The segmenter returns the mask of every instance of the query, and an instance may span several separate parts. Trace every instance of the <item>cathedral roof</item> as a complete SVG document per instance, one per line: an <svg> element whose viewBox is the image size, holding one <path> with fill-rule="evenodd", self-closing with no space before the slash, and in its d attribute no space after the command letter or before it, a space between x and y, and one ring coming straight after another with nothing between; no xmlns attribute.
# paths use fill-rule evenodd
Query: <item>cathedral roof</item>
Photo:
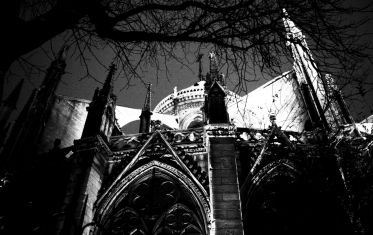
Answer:
<svg viewBox="0 0 373 235"><path fill-rule="evenodd" d="M169 95L159 102L154 109L154 112L163 113L172 113L173 107L173 103L174 98L177 98L179 102L193 102L204 101L204 87L205 81L201 81L199 82L198 82L193 85L179 91L178 90L177 92L175 87L174 93Z"/></svg>
<svg viewBox="0 0 373 235"><path fill-rule="evenodd" d="M276 116L278 124L285 130L296 131L302 131L306 113L300 101L298 92L296 82L291 75L293 71L289 71L271 80L254 90L244 96L240 96L226 88L226 103L229 115L230 121L238 127L252 128L257 129L266 129L270 124L269 116L272 114ZM201 81L193 85L179 91L175 89L173 94L169 95L156 105L154 112L169 116L163 116L173 120L178 119L180 129L185 129L195 119L201 118L202 114L201 109L205 100L205 81ZM151 118L155 121L155 116Z"/></svg>
<svg viewBox="0 0 373 235"><path fill-rule="evenodd" d="M132 122L140 120L139 119L139 115L140 117L142 109L137 109L126 107L121 106L117 106L116 109L116 116L119 126L122 127ZM164 124L174 129L178 129L178 124L174 115L164 114L153 112L152 116L151 117L152 120L159 120Z"/></svg>
<svg viewBox="0 0 373 235"><path fill-rule="evenodd" d="M276 115L276 121L283 130L294 131L301 131L303 128L303 123L307 114L299 98L296 82L291 76L292 72L289 71L271 80L244 96L228 102L227 106L231 121L238 127L252 128L257 129L266 129L270 124L269 115Z"/></svg>

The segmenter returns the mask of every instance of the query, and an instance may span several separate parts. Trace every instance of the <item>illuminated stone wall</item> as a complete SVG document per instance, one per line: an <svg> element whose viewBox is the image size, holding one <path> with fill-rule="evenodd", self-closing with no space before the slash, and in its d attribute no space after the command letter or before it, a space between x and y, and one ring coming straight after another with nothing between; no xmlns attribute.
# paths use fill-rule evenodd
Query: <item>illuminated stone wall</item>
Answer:
<svg viewBox="0 0 373 235"><path fill-rule="evenodd" d="M61 139L61 148L67 147L73 145L74 139L80 139L87 116L87 112L86 108L88 107L90 101L80 99L61 96L56 96L56 99L51 111L51 113L47 123L46 123L42 138L38 148L38 153L48 152L53 146L54 141L56 138Z"/></svg>

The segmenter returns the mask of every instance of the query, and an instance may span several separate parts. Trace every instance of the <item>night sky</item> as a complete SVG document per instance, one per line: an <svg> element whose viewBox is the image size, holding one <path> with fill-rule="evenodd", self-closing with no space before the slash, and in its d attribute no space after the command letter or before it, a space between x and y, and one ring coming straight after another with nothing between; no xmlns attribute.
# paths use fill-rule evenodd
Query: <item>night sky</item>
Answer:
<svg viewBox="0 0 373 235"><path fill-rule="evenodd" d="M95 87L101 87L107 75L107 70L101 65L96 62L93 58L89 58L88 64L90 74L95 78L84 77L86 74L86 67L78 58L71 56L72 52L68 53L66 74L63 77L58 89L57 94L91 100ZM173 88L177 86L179 90L187 87L198 81L198 62L191 63L188 68L175 61L171 61L168 65L169 73L167 77L164 71L159 71L159 79L157 82L156 71L151 67L142 74L143 81L152 83L152 109L164 97L173 92ZM25 79L23 91L17 106L15 117L28 98L32 89L39 87L45 75L36 69L30 70L14 64L11 69L13 73L8 75L6 84L4 91L4 97L6 97L20 79ZM126 86L127 78L125 74L117 72L114 92L117 96L117 105L135 108L141 108L144 102L146 87L140 80L134 80L130 82L130 87ZM28 55L24 56L37 66L45 70L49 65L54 54L58 51L61 46L61 39L57 37L50 42L45 43L42 50L36 50ZM366 116L372 113L373 105L373 91L365 96L365 104L359 101L360 107L358 107L354 104L353 114L357 120L355 121L360 121L362 116ZM110 52L104 50L98 52L101 61L103 65L109 66L113 57ZM361 30L366 33L373 34L373 20L369 24L365 25ZM250 83L249 88L251 91L268 80L260 79L260 81ZM206 52L203 60L204 70L205 74L208 69L208 56ZM353 1L353 4L363 4L370 1L366 0ZM373 42L373 35L365 37L366 42ZM373 82L372 70L367 76L372 77L369 81ZM365 66L372 69L372 63ZM372 13L365 14L371 18ZM367 52L373 55L372 50Z"/></svg>

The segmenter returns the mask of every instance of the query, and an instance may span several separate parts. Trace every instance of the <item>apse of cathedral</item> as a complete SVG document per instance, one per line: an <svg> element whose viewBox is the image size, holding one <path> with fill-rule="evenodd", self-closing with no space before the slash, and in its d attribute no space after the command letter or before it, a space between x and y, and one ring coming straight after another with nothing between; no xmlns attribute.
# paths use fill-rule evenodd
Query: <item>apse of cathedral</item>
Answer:
<svg viewBox="0 0 373 235"><path fill-rule="evenodd" d="M224 75L219 73L218 58L213 51L209 53L209 69L205 75L200 68L197 82L184 89L172 91L152 109L151 84L148 85L144 105L140 110L119 106L113 93L113 77L116 72L115 66L111 64L104 86L96 89L91 101L54 94L66 66L64 47L51 65L41 87L34 91L11 130L7 121L14 110L22 87L21 82L2 104L0 120L2 131L1 141L0 234L93 234L97 235L122 234L292 234L368 234L373 232L371 223L373 199L369 190L372 186L372 124L355 122L348 110L341 92L335 84L331 75L319 73L303 35L290 19L285 18L284 23L289 41L288 45L294 57L293 69L278 76L243 97L226 88ZM138 120L138 134L125 133L126 126Z"/></svg>

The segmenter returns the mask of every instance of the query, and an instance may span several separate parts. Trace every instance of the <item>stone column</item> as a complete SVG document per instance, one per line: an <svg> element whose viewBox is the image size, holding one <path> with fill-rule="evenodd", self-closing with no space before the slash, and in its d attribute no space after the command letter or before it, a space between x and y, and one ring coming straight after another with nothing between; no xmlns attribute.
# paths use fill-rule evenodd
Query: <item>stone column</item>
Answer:
<svg viewBox="0 0 373 235"><path fill-rule="evenodd" d="M65 213L65 217L57 225L56 234L60 235L81 234L88 235L90 230L87 226L93 222L94 212L94 204L97 199L99 191L101 187L107 162L107 158L112 154L105 144L101 137L97 136L74 141L76 152L74 157L73 168L70 177L70 181L65 198L65 203L62 209Z"/></svg>
<svg viewBox="0 0 373 235"><path fill-rule="evenodd" d="M213 125L209 125L205 127L206 133L206 142L208 151L209 183L210 199L212 215L211 232L209 233L213 235L218 234L236 234L234 235L244 234L243 229L239 186L238 179L234 139L234 127L228 124L217 124Z"/></svg>

